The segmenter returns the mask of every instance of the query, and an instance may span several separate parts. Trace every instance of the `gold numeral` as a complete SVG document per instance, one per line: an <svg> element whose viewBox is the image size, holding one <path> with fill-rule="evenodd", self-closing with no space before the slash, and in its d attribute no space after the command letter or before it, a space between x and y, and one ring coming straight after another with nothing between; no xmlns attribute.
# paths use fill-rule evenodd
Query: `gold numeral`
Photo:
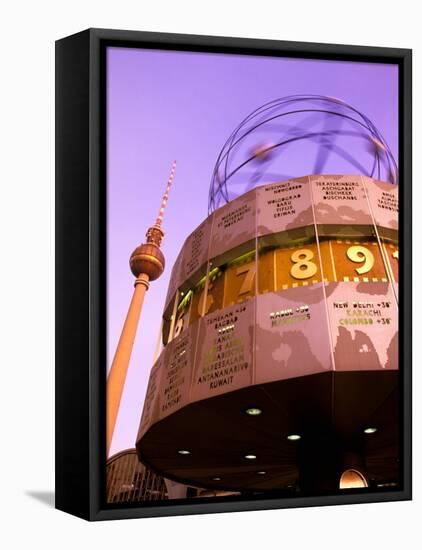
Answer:
<svg viewBox="0 0 422 550"><path fill-rule="evenodd" d="M314 257L314 253L308 249L301 249L294 252L291 256L291 260L294 264L290 271L291 276L297 279L306 279L314 276L317 271L317 267L315 263L311 261Z"/></svg>
<svg viewBox="0 0 422 550"><path fill-rule="evenodd" d="M352 246L348 248L346 253L348 258L352 261L356 263L363 263L362 267L355 268L356 273L361 274L367 273L373 268L374 264L374 256L370 250L362 246Z"/></svg>
<svg viewBox="0 0 422 550"><path fill-rule="evenodd" d="M185 316L183 314L177 321L175 325L174 330L173 338L175 338L179 336L184 329L185 320Z"/></svg>
<svg viewBox="0 0 422 550"><path fill-rule="evenodd" d="M392 257L398 260L399 260L399 252L397 249L392 255Z"/></svg>
<svg viewBox="0 0 422 550"><path fill-rule="evenodd" d="M236 273L236 277L245 273L245 277L242 283L238 293L240 295L246 294L253 291L253 284L256 272L256 266L255 261L254 263L237 268Z"/></svg>

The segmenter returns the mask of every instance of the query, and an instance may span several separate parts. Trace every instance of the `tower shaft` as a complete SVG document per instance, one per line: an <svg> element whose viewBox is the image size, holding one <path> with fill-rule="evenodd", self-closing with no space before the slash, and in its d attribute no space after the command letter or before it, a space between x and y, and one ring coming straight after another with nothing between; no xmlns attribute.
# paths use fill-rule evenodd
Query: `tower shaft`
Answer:
<svg viewBox="0 0 422 550"><path fill-rule="evenodd" d="M115 354L107 381L107 416L106 441L107 455L108 457L116 422L128 368L136 334L140 316L146 292L149 286L149 275L141 273L135 282L135 288Z"/></svg>

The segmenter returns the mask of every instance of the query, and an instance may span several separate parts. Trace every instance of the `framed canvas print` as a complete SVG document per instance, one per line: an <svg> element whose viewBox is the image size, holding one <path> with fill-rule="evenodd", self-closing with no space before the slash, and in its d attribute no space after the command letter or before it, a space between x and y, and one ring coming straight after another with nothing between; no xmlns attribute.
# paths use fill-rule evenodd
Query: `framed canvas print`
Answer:
<svg viewBox="0 0 422 550"><path fill-rule="evenodd" d="M56 350L56 507L90 520L401 500L411 499L411 50L89 29L56 42L57 319Z"/></svg>

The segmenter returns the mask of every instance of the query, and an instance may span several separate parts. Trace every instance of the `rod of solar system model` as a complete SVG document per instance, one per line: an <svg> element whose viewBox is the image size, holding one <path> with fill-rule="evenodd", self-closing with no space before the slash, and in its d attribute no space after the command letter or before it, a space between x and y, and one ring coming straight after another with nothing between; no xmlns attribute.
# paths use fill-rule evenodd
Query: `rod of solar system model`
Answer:
<svg viewBox="0 0 422 550"><path fill-rule="evenodd" d="M160 248L164 233L161 226L171 184L173 180L176 163L174 160L159 213L154 225L148 228L146 235L146 242L137 247L131 255L129 263L132 272L135 277L134 290L132 298L107 380L106 419L106 448L108 457L126 377L145 295L149 287L149 282L159 278L164 271L165 263L164 256Z"/></svg>

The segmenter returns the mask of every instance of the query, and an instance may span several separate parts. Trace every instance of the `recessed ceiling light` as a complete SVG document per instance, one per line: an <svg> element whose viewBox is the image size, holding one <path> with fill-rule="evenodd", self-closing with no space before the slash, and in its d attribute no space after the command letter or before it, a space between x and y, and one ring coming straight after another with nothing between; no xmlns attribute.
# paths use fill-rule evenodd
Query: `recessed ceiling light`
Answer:
<svg viewBox="0 0 422 550"><path fill-rule="evenodd" d="M257 458L257 456L253 454L248 454L243 457L249 460L253 460Z"/></svg>
<svg viewBox="0 0 422 550"><path fill-rule="evenodd" d="M220 481L221 479L221 477L215 477L211 479L214 481Z"/></svg>
<svg viewBox="0 0 422 550"><path fill-rule="evenodd" d="M287 437L288 440L292 441L296 441L301 439L301 436L298 434L289 434Z"/></svg>
<svg viewBox="0 0 422 550"><path fill-rule="evenodd" d="M257 416L261 414L262 414L262 410L258 408L254 407L250 407L245 410L246 414L250 415L251 416Z"/></svg>
<svg viewBox="0 0 422 550"><path fill-rule="evenodd" d="M376 432L377 432L377 428L375 427L368 427L364 429L364 433L367 434L372 434Z"/></svg>
<svg viewBox="0 0 422 550"><path fill-rule="evenodd" d="M177 450L178 454L183 455L189 455L192 453L188 450L184 449Z"/></svg>
<svg viewBox="0 0 422 550"><path fill-rule="evenodd" d="M256 473L259 475L266 475L267 472L265 471L257 471Z"/></svg>

